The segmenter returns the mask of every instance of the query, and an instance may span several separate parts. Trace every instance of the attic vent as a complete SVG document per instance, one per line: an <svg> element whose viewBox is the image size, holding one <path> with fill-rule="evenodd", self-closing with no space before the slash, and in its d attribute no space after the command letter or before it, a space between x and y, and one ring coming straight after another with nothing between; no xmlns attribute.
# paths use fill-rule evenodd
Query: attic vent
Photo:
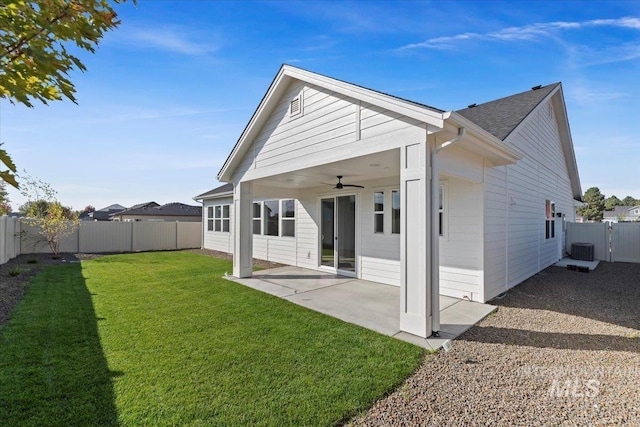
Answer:
<svg viewBox="0 0 640 427"><path fill-rule="evenodd" d="M468 108L473 108L477 106L477 104L475 103L468 105Z"/></svg>
<svg viewBox="0 0 640 427"><path fill-rule="evenodd" d="M299 94L294 98L290 101L289 112L289 116L292 117L299 115L302 113L302 106L303 102L302 97L302 92Z"/></svg>
<svg viewBox="0 0 640 427"><path fill-rule="evenodd" d="M536 90L540 89L542 86L543 85L538 85L531 88L531 89L535 91Z"/></svg>

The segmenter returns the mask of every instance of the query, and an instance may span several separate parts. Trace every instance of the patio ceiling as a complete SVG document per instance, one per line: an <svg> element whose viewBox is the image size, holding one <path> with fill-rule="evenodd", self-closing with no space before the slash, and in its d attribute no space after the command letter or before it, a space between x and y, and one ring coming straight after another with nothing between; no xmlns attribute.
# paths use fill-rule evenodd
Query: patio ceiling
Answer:
<svg viewBox="0 0 640 427"><path fill-rule="evenodd" d="M398 149L385 151L309 168L297 170L260 179L253 182L258 186L301 189L333 185L338 182L336 176L343 175L342 182L346 184L359 184L364 181L388 177L399 176L400 172L400 154Z"/></svg>

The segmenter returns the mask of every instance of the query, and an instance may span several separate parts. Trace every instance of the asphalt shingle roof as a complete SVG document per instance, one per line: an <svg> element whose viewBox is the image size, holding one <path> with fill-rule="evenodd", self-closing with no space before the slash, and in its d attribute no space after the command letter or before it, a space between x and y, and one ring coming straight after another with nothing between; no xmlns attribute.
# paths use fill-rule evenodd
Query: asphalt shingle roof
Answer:
<svg viewBox="0 0 640 427"><path fill-rule="evenodd" d="M133 208L118 212L114 215L135 215L146 216L144 215L153 216L201 216L202 212L202 206L193 206L175 202L177 203L169 203L161 206L157 206Z"/></svg>
<svg viewBox="0 0 640 427"><path fill-rule="evenodd" d="M201 194L195 197L195 199L198 199L216 195L219 194L231 192L233 191L233 183L228 183L211 190Z"/></svg>
<svg viewBox="0 0 640 427"><path fill-rule="evenodd" d="M468 119L501 140L505 140L511 133L531 112L543 99L557 87L561 83L554 83L535 90L531 90L481 104L468 108L459 110L456 112Z"/></svg>

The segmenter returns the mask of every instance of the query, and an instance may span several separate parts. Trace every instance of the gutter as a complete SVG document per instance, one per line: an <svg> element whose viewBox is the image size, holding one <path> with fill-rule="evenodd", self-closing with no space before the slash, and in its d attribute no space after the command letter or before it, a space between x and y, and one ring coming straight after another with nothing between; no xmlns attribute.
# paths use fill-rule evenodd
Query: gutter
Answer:
<svg viewBox="0 0 640 427"><path fill-rule="evenodd" d="M440 185L438 162L438 153L460 141L466 135L466 128L461 126L458 130L458 135L433 149L431 159L431 194L432 198L431 227L431 256L430 260L431 266L431 292L432 336L438 337L440 328L439 279L439 198Z"/></svg>

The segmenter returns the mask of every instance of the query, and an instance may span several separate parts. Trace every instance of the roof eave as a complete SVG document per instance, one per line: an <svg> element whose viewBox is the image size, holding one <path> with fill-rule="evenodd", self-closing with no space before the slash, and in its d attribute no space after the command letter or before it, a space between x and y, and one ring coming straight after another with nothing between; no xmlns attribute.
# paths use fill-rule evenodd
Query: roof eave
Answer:
<svg viewBox="0 0 640 427"><path fill-rule="evenodd" d="M469 137L474 138L483 145L482 149L486 152L488 157L497 165L503 165L512 164L522 159L522 155L517 151L499 139L476 124L455 111L450 111L443 114L445 121L456 127L465 127Z"/></svg>
<svg viewBox="0 0 640 427"><path fill-rule="evenodd" d="M438 111L381 93L284 64L280 69L267 91L223 166L217 176L218 180L222 182L232 182L236 164L241 160L247 149L247 145L259 131L262 122L266 120L269 113L287 87L290 81L295 79L311 84L327 88L335 92L400 114L443 129L444 124L443 113Z"/></svg>
<svg viewBox="0 0 640 427"><path fill-rule="evenodd" d="M233 191L227 191L229 192L225 192L208 195L202 195L196 196L192 199L195 201L200 201L214 199L228 197L233 195Z"/></svg>

